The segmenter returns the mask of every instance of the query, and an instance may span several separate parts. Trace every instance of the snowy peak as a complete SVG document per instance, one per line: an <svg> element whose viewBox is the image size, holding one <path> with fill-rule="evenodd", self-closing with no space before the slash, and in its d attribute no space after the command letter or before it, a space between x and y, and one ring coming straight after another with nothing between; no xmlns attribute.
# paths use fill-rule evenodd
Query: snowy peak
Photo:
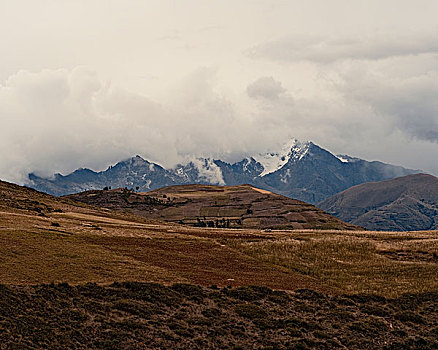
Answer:
<svg viewBox="0 0 438 350"><path fill-rule="evenodd" d="M86 169L80 169L66 176L58 175L51 178L42 178L33 174L29 174L29 185L39 190L57 195L72 193L107 187L118 188L123 187L132 188L142 192L170 185L191 184L232 185L250 184L277 193L312 203L317 203L349 187L367 182L375 182L419 172L378 162L370 162L343 155L336 156L311 142L303 142L293 139L277 150L258 156L245 158L240 161L231 164L224 161L207 158L187 158L186 162L171 169L166 169L156 163L152 163L138 156L120 162L104 171L96 172Z"/></svg>
<svg viewBox="0 0 438 350"><path fill-rule="evenodd" d="M296 139L292 139L292 140L284 145L280 150L275 152L271 152L261 155L254 157L259 163L261 163L264 169L260 176L264 176L268 174L272 173L280 169L284 166L290 161L294 161L295 162L301 160L307 154L312 143L308 141L302 142Z"/></svg>
<svg viewBox="0 0 438 350"><path fill-rule="evenodd" d="M336 155L336 156L341 162L346 163L351 163L361 161L361 159L359 158L353 157L346 155Z"/></svg>
<svg viewBox="0 0 438 350"><path fill-rule="evenodd" d="M297 161L302 160L305 155L308 154L310 147L313 143L309 141L304 142L296 141L296 142L292 147L290 151L290 159Z"/></svg>
<svg viewBox="0 0 438 350"><path fill-rule="evenodd" d="M140 156L138 155L128 159L121 163L123 163L127 166L132 166L136 167L141 166L152 164L153 163L151 163Z"/></svg>

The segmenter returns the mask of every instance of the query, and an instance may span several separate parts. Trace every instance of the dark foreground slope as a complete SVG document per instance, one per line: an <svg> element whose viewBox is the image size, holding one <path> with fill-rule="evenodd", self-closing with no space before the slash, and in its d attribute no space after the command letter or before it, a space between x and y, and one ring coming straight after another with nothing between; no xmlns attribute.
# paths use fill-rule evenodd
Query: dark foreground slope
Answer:
<svg viewBox="0 0 438 350"><path fill-rule="evenodd" d="M433 230L438 229L438 178L425 174L416 174L375 183L368 183L352 187L318 204L319 207L343 220L363 227L372 230L401 231L426 230Z"/></svg>
<svg viewBox="0 0 438 350"><path fill-rule="evenodd" d="M438 293L433 293L401 296L395 299L363 295L330 296L305 289L297 290L291 293L276 291L261 287L244 287L231 289L203 288L194 285L178 284L168 287L159 284L117 283L104 287L93 284L70 286L66 284L23 287L12 287L0 286L0 348L5 349L176 349L337 349L436 349L438 345Z"/></svg>
<svg viewBox="0 0 438 350"><path fill-rule="evenodd" d="M110 209L127 210L141 216L200 227L274 229L330 229L353 230L359 228L350 224L345 223L310 204L296 200L248 185L232 186L190 185L179 185L166 187L145 193L137 193L123 189L104 191L89 191L67 196L66 198Z"/></svg>

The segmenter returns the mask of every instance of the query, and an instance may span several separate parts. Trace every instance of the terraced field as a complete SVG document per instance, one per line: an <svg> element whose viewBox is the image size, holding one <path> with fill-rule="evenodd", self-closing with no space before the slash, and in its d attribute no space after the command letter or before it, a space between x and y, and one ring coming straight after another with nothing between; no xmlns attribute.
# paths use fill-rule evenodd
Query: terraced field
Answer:
<svg viewBox="0 0 438 350"><path fill-rule="evenodd" d="M360 227L346 223L330 215L310 204L273 193L250 185L228 186L196 185L182 185L178 186L171 186L144 193L138 193L125 189L119 189L104 191L96 190L65 196L66 198L104 208L134 213L144 217L199 227L228 228L277 229L333 229L358 230Z"/></svg>

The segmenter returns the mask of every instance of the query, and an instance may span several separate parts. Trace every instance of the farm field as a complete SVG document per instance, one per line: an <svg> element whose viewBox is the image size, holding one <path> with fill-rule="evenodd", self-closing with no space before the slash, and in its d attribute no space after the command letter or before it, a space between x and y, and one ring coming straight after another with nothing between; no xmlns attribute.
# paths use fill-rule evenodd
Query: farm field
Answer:
<svg viewBox="0 0 438 350"><path fill-rule="evenodd" d="M189 282L203 285L236 286L255 284L277 289L292 290L296 288L312 288L321 291L359 293L376 293L388 296L396 296L408 292L426 292L438 289L438 232L393 233L389 232L300 230L294 231L269 231L242 229L222 229L196 228L170 224L129 221L129 218L100 216L96 213L58 212L48 214L44 217L20 213L0 212L0 219L0 279L2 283L15 284L25 284L59 282L80 283L90 282L109 283L120 280L131 280L149 282Z"/></svg>

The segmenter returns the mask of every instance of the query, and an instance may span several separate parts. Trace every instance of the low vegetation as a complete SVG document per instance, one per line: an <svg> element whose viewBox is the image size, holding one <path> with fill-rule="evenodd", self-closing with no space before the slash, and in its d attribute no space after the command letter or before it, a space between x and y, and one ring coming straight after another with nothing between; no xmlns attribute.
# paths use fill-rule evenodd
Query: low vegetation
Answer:
<svg viewBox="0 0 438 350"><path fill-rule="evenodd" d="M187 284L176 284L168 287L158 284L125 282L102 286L91 284L72 286L65 283L22 287L0 286L0 349L57 349L61 348L78 349L144 349L155 348L170 349L174 348L185 349L315 349L435 349L438 345L438 293L410 294L391 299L370 295L344 295L332 296L305 289L288 292L276 291L263 287L218 288L214 286L208 288Z"/></svg>

